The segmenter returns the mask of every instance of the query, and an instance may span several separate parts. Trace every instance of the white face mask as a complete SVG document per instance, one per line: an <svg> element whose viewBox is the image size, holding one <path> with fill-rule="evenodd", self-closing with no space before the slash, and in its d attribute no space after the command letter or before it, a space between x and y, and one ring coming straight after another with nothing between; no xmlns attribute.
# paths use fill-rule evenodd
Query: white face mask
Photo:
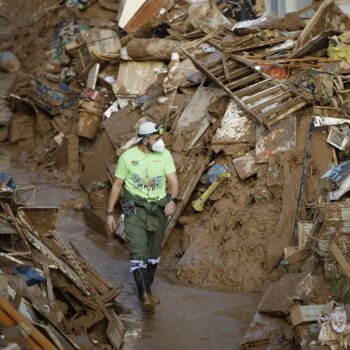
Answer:
<svg viewBox="0 0 350 350"><path fill-rule="evenodd" d="M165 145L162 139L160 139L154 143L151 148L152 148L152 151L161 153L162 152L164 151L165 147Z"/></svg>

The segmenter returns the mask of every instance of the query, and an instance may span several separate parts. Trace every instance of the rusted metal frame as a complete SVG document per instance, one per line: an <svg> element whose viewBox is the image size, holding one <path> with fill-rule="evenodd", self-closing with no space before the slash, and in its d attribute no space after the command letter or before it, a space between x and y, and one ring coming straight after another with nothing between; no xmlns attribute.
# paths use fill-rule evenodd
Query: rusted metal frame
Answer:
<svg viewBox="0 0 350 350"><path fill-rule="evenodd" d="M254 61L238 55L231 54L230 57L232 59L238 62L253 68L255 71L255 65ZM306 103L312 102L307 98L303 95L297 91L286 86L282 84L278 84L278 87L279 86L286 91L293 91L295 95L299 95ZM270 80L272 80L270 76L268 74L261 72L261 75L267 79ZM277 84L272 83L275 85L277 85Z"/></svg>
<svg viewBox="0 0 350 350"><path fill-rule="evenodd" d="M262 102L252 107L251 106L251 110L254 112L257 112L266 107L276 102L280 102L287 98L293 97L293 93L291 92L283 92L279 94L271 97L269 100Z"/></svg>
<svg viewBox="0 0 350 350"><path fill-rule="evenodd" d="M86 289L89 290L88 286L89 286L88 282L86 278L86 275L82 269L76 258L74 255L73 251L68 248L63 241L56 231L51 231L53 235L53 237L59 245L63 251L66 258L67 262L75 271L79 276Z"/></svg>
<svg viewBox="0 0 350 350"><path fill-rule="evenodd" d="M215 34L217 33L218 29L216 29L203 37L195 40L188 43L185 43L182 47L183 50L187 50L193 48L194 48L214 37Z"/></svg>
<svg viewBox="0 0 350 350"><path fill-rule="evenodd" d="M184 51L184 52L191 60L196 67L211 79L220 87L224 89L233 99L239 106L249 114L253 116L259 123L261 123L260 119L252 112L250 110L242 101L229 90L226 86L216 79L216 77L202 65L189 53L185 50Z"/></svg>

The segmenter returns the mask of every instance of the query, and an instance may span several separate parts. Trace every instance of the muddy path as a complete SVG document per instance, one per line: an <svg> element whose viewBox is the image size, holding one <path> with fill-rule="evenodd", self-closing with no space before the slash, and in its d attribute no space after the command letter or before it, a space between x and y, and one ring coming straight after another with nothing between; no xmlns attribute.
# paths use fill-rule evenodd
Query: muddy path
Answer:
<svg viewBox="0 0 350 350"><path fill-rule="evenodd" d="M165 279L157 277L154 287L154 294L161 298L161 304L152 316L144 317L140 309L132 277L129 271L129 266L127 249L116 240L108 240L103 236L89 229L84 222L83 213L69 209L61 209L58 226L58 231L66 241L72 241L86 258L100 273L114 284L123 283L125 287L118 300L131 311L123 317L133 321L134 327L126 336L126 342L124 349L225 349L237 349L241 338L255 311L259 298L258 294L240 294L193 288L189 286L170 283ZM62 201L70 199L77 194L72 191L59 188L45 179L45 175L34 171L27 170L24 164L26 157L25 153L17 148L3 147L0 151L0 169L14 177L18 183L31 183L35 185L35 205L46 206L60 206Z"/></svg>
<svg viewBox="0 0 350 350"><path fill-rule="evenodd" d="M88 228L85 224L82 212L61 208L58 226L58 231L66 241L72 241L80 250L84 256L103 276L111 281L113 285L124 283L124 289L118 299L130 312L123 317L127 320L131 320L132 326L126 335L124 350L154 349L180 349L184 350L207 349L237 349L247 326L250 322L261 296L257 294L243 294L193 288L189 286L171 283L163 276L161 265L154 286L154 294L161 298L161 303L153 316L143 317L136 294L136 289L129 270L129 260L127 248L115 240L110 240ZM19 145L10 146L6 143L0 143L0 171L4 171L13 177L18 184L35 184L35 205L60 207L61 202L76 197L77 192L60 188L43 173L30 170L26 152ZM0 72L0 95L5 95L14 77ZM2 100L0 112L0 118L9 118L9 112Z"/></svg>

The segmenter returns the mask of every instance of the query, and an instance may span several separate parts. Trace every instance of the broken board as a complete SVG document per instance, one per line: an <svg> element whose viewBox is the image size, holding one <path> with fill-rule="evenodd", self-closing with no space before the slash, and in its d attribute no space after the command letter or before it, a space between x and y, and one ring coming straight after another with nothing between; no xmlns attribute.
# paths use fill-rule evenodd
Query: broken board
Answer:
<svg viewBox="0 0 350 350"><path fill-rule="evenodd" d="M162 244L162 248L165 245L182 211L185 207L190 197L202 175L206 167L206 164L195 160L191 160L191 165L187 169L186 174L186 178L182 178L181 175L179 176L180 190L179 198L180 200L176 211L169 221L167 227Z"/></svg>
<svg viewBox="0 0 350 350"><path fill-rule="evenodd" d="M264 163L273 155L279 152L294 150L296 146L296 117L291 117L282 121L266 133L261 134L261 129L258 125L256 128L257 132L256 139L255 158L257 163Z"/></svg>
<svg viewBox="0 0 350 350"><path fill-rule="evenodd" d="M222 92L218 88L199 87L196 91L192 98L190 102L181 115L178 120L175 131L177 132L186 128L193 124L200 123L204 117L208 114L207 109L210 104L214 102L214 101Z"/></svg>
<svg viewBox="0 0 350 350"><path fill-rule="evenodd" d="M226 111L222 120L221 126L216 132L212 140L212 145L222 144L226 145L231 144L245 143L249 144L252 140L251 139L254 128L254 126L249 118L248 118L246 113L232 100L227 107Z"/></svg>
<svg viewBox="0 0 350 350"><path fill-rule="evenodd" d="M257 173L258 171L258 167L255 160L255 150L252 150L243 156L235 159L233 160L233 164L241 180L243 180Z"/></svg>

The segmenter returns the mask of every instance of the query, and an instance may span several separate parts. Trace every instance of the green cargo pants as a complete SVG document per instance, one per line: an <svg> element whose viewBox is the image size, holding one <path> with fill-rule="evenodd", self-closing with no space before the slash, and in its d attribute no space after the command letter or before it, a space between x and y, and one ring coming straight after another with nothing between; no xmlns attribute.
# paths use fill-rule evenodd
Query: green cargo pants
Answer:
<svg viewBox="0 0 350 350"><path fill-rule="evenodd" d="M124 220L125 230L131 260L136 260L143 261L147 264L148 259L156 259L160 256L161 246L167 226L167 218L164 213L164 209L169 200L168 196L157 202L149 203L137 197L132 196L128 193L124 193L123 202L126 203L131 200L135 203L135 211L133 212L126 213Z"/></svg>

